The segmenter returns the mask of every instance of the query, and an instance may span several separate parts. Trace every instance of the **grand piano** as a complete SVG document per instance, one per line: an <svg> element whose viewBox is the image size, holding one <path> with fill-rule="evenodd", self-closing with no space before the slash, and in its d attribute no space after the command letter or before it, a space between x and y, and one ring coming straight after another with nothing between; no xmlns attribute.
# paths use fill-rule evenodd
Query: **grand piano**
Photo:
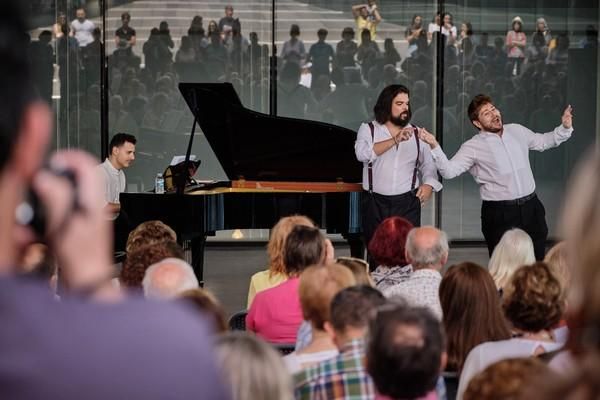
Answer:
<svg viewBox="0 0 600 400"><path fill-rule="evenodd" d="M126 213L133 227L148 220L160 220L172 227L177 233L180 241L190 241L192 253L192 265L199 280L203 281L203 256L207 236L214 235L216 231L234 229L270 229L281 217L294 214L306 215L327 232L341 234L348 242L353 256L362 257L363 250L360 222L360 201L362 165L356 160L354 153L355 132L338 126L312 121L270 116L244 108L232 85L228 83L180 83L179 89L227 175L228 181L189 187L183 192L162 194L148 193L122 193L120 197L121 210ZM188 147L188 157L193 137L193 128Z"/></svg>

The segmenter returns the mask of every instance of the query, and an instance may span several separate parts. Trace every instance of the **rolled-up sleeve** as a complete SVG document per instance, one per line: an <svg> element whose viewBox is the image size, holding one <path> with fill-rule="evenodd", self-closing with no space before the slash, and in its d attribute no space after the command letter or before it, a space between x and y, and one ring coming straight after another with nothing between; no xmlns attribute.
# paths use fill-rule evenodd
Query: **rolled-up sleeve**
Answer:
<svg viewBox="0 0 600 400"><path fill-rule="evenodd" d="M371 135L370 128L368 124L363 123L360 127L357 134L357 138L355 144L355 152L357 160L364 163L371 162L377 159L377 155L375 153L373 149L373 141Z"/></svg>
<svg viewBox="0 0 600 400"><path fill-rule="evenodd" d="M436 165L428 148L428 146L423 146L421 154L421 160L420 170L422 177L422 184L426 184L431 186L435 192L439 192L443 187L438 178Z"/></svg>
<svg viewBox="0 0 600 400"><path fill-rule="evenodd" d="M535 133L528 129L522 126L520 127L524 132L528 139L528 145L529 149L542 152L548 149L556 147L570 138L574 128L565 128L561 124L552 131L547 133Z"/></svg>
<svg viewBox="0 0 600 400"><path fill-rule="evenodd" d="M438 146L431 150L431 155L441 176L446 179L451 179L462 174L473 166L474 162L474 153L472 149L463 144L456 154L449 160L443 151L440 146Z"/></svg>

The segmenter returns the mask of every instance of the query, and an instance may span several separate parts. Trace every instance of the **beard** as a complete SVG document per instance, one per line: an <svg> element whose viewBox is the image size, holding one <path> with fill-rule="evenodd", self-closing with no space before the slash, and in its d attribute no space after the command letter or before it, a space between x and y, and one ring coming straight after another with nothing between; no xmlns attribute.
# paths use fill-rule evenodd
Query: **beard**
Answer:
<svg viewBox="0 0 600 400"><path fill-rule="evenodd" d="M396 116L392 115L390 117L390 122L395 125L404 128L409 122L411 118L411 113L410 109Z"/></svg>
<svg viewBox="0 0 600 400"><path fill-rule="evenodd" d="M503 118L499 117L499 121L496 122L492 121L491 123L487 124L482 124L482 128L486 131L492 133L498 133L502 131L503 131L503 126L502 119ZM496 125L499 124L499 126Z"/></svg>

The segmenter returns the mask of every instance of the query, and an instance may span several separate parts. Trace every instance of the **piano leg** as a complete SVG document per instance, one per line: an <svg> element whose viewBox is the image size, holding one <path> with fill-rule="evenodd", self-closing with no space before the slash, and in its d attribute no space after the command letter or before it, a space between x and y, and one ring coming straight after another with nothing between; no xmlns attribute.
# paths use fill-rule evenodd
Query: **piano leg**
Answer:
<svg viewBox="0 0 600 400"><path fill-rule="evenodd" d="M343 236L347 241L349 245L350 249L351 256L362 259L364 258L364 245L362 237L362 234L349 233L351 234L343 234Z"/></svg>
<svg viewBox="0 0 600 400"><path fill-rule="evenodd" d="M200 284L200 288L204 286L203 276L204 254L205 247L206 241L206 235L199 235L191 240L192 262L191 264L194 270L194 272Z"/></svg>

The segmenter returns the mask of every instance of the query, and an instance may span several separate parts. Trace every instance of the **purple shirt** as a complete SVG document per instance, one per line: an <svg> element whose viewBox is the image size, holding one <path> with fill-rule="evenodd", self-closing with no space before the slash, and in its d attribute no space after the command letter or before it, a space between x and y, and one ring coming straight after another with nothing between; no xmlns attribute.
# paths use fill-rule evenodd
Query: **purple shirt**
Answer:
<svg viewBox="0 0 600 400"><path fill-rule="evenodd" d="M73 399L185 399L198 398L219 400L228 398L219 378L211 350L211 335L202 319L173 304L161 304L132 299L118 304L98 304L69 300L59 303L53 300L49 292L36 284L12 279L0 279L0 392L3 398L18 399L48 398Z"/></svg>

